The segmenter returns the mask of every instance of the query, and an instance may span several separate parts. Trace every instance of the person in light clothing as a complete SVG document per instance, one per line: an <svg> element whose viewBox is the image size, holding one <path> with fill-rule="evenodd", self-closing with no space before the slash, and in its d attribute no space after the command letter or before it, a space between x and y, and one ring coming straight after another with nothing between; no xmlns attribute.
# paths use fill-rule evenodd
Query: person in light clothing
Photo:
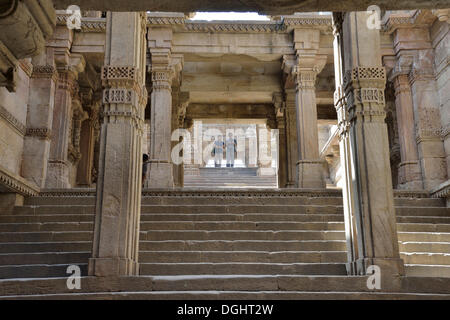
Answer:
<svg viewBox="0 0 450 320"><path fill-rule="evenodd" d="M222 163L223 158L224 144L222 136L220 135L217 140L214 141L214 146L213 151L215 167L218 168L220 168Z"/></svg>
<svg viewBox="0 0 450 320"><path fill-rule="evenodd" d="M231 133L229 133L228 138L226 141L226 153L227 167L234 167L235 151L236 153L237 147L237 143L236 139L233 138L233 134Z"/></svg>

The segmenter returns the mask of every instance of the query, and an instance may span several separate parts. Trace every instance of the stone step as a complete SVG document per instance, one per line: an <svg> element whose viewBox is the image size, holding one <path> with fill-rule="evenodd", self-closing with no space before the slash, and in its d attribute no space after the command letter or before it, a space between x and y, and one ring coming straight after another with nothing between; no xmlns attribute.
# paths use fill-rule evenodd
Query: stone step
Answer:
<svg viewBox="0 0 450 320"><path fill-rule="evenodd" d="M211 231L216 230L270 230L274 231L289 230L336 230L340 231L345 230L345 226L343 222L251 222L231 221L209 222L172 221L164 221L160 222L141 222L140 227L140 231L163 230L207 230Z"/></svg>
<svg viewBox="0 0 450 320"><path fill-rule="evenodd" d="M91 251L92 247L92 241L74 241L60 242L55 241L49 242L8 242L0 243L0 253L27 253L50 252L72 252Z"/></svg>
<svg viewBox="0 0 450 320"><path fill-rule="evenodd" d="M308 214L181 214L141 214L141 222L156 221L201 221L207 222L222 221L241 221L264 222L278 222L282 221L293 222L332 222L330 221L339 222L344 221L344 218L342 214L313 214L315 215Z"/></svg>
<svg viewBox="0 0 450 320"><path fill-rule="evenodd" d="M397 230L399 231L412 232L450 232L450 224L443 224L421 223L397 223Z"/></svg>
<svg viewBox="0 0 450 320"><path fill-rule="evenodd" d="M446 203L444 198L394 198L394 205L397 207L446 207Z"/></svg>
<svg viewBox="0 0 450 320"><path fill-rule="evenodd" d="M398 232L398 237L399 241L406 242L406 241L423 242L450 242L450 233L425 232Z"/></svg>
<svg viewBox="0 0 450 320"><path fill-rule="evenodd" d="M342 207L333 206L301 205L282 205L284 206L276 205L229 205L223 204L221 205L204 205L200 206L196 205L177 205L179 206L171 205L144 205L140 208L142 213L181 213L185 214L204 213L266 213L277 214L281 213L300 214L313 214L317 213L324 214L334 214L343 213Z"/></svg>
<svg viewBox="0 0 450 320"><path fill-rule="evenodd" d="M400 223L423 223L442 224L450 224L450 217L445 217L425 216L397 216L397 222Z"/></svg>
<svg viewBox="0 0 450 320"><path fill-rule="evenodd" d="M12 265L0 266L0 279L8 279L31 278L35 278L68 277L67 269L71 264L31 264L29 265ZM87 264L78 264L81 270L81 274L84 276L87 275Z"/></svg>
<svg viewBox="0 0 450 320"><path fill-rule="evenodd" d="M410 252L406 253L402 252L401 257L404 261L405 264L412 264L435 265L450 265L450 253L429 253L431 252L424 253Z"/></svg>
<svg viewBox="0 0 450 320"><path fill-rule="evenodd" d="M221 213L270 213L275 214L280 213L303 214L307 213L312 214L319 213L326 214L335 213L333 214L343 213L343 206L319 205L241 205L204 205L200 206L196 205L180 205L176 206L168 205L143 205L141 211L143 213ZM450 217L450 208L424 207L425 208L415 207L399 207L395 209L398 216L439 216Z"/></svg>
<svg viewBox="0 0 450 320"><path fill-rule="evenodd" d="M205 291L183 291L161 292L159 291L137 292L133 290L129 292L124 291L118 292L84 293L74 293L58 294L15 296L0 297L0 300L9 300L13 299L26 300L91 300L178 300L182 301L193 300L294 300L416 300L420 299L433 300L445 300L450 299L450 294L432 294L410 293L369 292L333 292L335 291L322 292L288 291L290 292L278 291L241 291L237 290L229 291L219 291L215 290Z"/></svg>
<svg viewBox="0 0 450 320"><path fill-rule="evenodd" d="M0 265L20 265L43 264L75 264L86 263L91 255L91 251L85 252L52 252L30 253L14 253L0 254Z"/></svg>
<svg viewBox="0 0 450 320"><path fill-rule="evenodd" d="M312 252L313 251L282 251L278 252L258 251L140 251L139 256L140 263L205 263L236 263L240 262L245 263L330 263L345 263L347 254L345 251Z"/></svg>
<svg viewBox="0 0 450 320"><path fill-rule="evenodd" d="M342 231L302 231L298 230L288 231L239 231L233 230L229 231L225 230L215 231L184 231L162 230L154 230L146 232L144 231L140 233L140 239L143 240L155 241L170 240L267 240L338 240L345 239L345 233Z"/></svg>
<svg viewBox="0 0 450 320"><path fill-rule="evenodd" d="M46 222L42 223L0 223L0 232L28 232L51 231L93 231L94 226L93 222Z"/></svg>
<svg viewBox="0 0 450 320"><path fill-rule="evenodd" d="M427 277L446 278L450 278L450 265L438 265L410 264L405 264L405 271L407 276L412 277Z"/></svg>
<svg viewBox="0 0 450 320"><path fill-rule="evenodd" d="M300 241L296 240L290 241L279 241L275 240L271 241L241 240L236 240L232 241L228 240L204 241L169 240L165 241L149 241L141 240L139 244L139 249L142 251L223 251L346 251L346 244L345 240L306 240Z"/></svg>
<svg viewBox="0 0 450 320"><path fill-rule="evenodd" d="M90 205L95 206L96 199L95 195L93 196L61 196L49 197L43 196L29 197L25 198L25 205L29 206L52 205L56 206L79 205Z"/></svg>
<svg viewBox="0 0 450 320"><path fill-rule="evenodd" d="M424 253L431 252L442 252L446 253L450 252L450 242L418 242L410 241L404 242L400 241L399 243L399 247L401 252L426 252Z"/></svg>
<svg viewBox="0 0 450 320"><path fill-rule="evenodd" d="M42 205L34 206L23 205L25 206L15 207L14 210L14 215L36 215L57 214L59 215L64 214L87 214L91 215L95 213L95 205Z"/></svg>
<svg viewBox="0 0 450 320"><path fill-rule="evenodd" d="M107 293L113 295L130 292L147 294L151 292L155 294L168 293L178 294L183 291L192 298L199 298L198 292L208 290L215 290L209 294L211 299L223 292L230 294L238 289L243 292L263 294L270 291L277 292L282 294L295 293L300 291L309 293L308 297L313 293L330 293L340 291L336 298L345 297L345 293L352 293L365 292L373 294L380 294L367 288L367 276L332 276L310 275L305 276L299 275L183 275L181 276L143 276L135 277L131 276L110 278L96 277L82 277L80 280L82 284L81 292L76 293L66 287L67 278L29 279L16 280L12 279L0 280L0 297L5 298L18 296L33 298L37 295L52 295L57 298L59 294L67 294L66 298L82 297L86 293L100 294ZM400 287L391 286L387 281L387 286L383 286L383 290L398 294L406 291L410 294L419 293L421 297L431 293L450 294L450 278L403 277L400 282L404 285ZM186 291L188 287L190 291Z"/></svg>
<svg viewBox="0 0 450 320"><path fill-rule="evenodd" d="M291 263L285 264L263 263L140 263L140 274L145 275L183 275L187 274L192 275L228 275L232 274L253 275L271 274L274 275L291 274L314 275L347 275L345 264L341 263L314 263L310 264L306 263Z"/></svg>
<svg viewBox="0 0 450 320"><path fill-rule="evenodd" d="M53 241L57 242L64 241L88 241L92 240L92 232L82 231L65 231L63 232L6 232L0 233L0 243L3 242L49 242Z"/></svg>
<svg viewBox="0 0 450 320"><path fill-rule="evenodd" d="M184 197L180 202L180 198L176 197L169 197L165 196L159 197L144 197L142 199L142 205L179 205L181 203L185 205L216 205L224 200L227 204L234 205L244 204L263 205L284 205L288 204L293 205L337 205L342 206L342 197L282 197L280 196L276 197L270 196L272 197L241 197L233 196L227 197L225 201L223 196L219 200L218 197L210 196Z"/></svg>
<svg viewBox="0 0 450 320"><path fill-rule="evenodd" d="M84 222L94 222L94 214L82 214L60 215L52 214L50 215L0 215L0 223L48 223L79 222L79 223Z"/></svg>

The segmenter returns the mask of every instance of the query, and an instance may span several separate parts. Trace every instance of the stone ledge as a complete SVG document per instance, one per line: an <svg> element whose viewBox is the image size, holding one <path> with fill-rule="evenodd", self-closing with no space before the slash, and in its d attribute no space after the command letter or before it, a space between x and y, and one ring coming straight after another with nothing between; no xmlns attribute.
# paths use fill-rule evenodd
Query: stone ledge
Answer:
<svg viewBox="0 0 450 320"><path fill-rule="evenodd" d="M342 190L338 188L334 189L298 189L294 188L276 189L262 189L254 188L235 190L214 189L180 188L171 189L149 188L142 189L142 196L156 197L161 196L184 197L199 197L220 196L243 197L328 197L342 197ZM75 188L71 189L42 189L38 196L43 197L91 197L96 196L96 189L90 188ZM421 190L411 191L405 190L394 190L394 198L429 198L431 193Z"/></svg>
<svg viewBox="0 0 450 320"><path fill-rule="evenodd" d="M38 186L17 175L12 173L8 170L0 166L0 192L11 192L20 194L26 196L36 196L39 194L40 190Z"/></svg>

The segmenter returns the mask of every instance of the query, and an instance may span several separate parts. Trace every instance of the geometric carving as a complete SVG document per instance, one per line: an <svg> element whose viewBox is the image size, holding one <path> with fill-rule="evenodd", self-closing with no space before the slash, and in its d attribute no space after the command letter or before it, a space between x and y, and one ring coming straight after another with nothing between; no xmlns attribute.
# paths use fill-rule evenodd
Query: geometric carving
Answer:
<svg viewBox="0 0 450 320"><path fill-rule="evenodd" d="M119 88L113 88L109 89L104 89L103 102L105 104L113 103L122 104L131 104L132 102L132 91L127 89Z"/></svg>
<svg viewBox="0 0 450 320"><path fill-rule="evenodd" d="M132 66L104 66L102 69L102 80L136 80L137 75L136 68Z"/></svg>
<svg viewBox="0 0 450 320"><path fill-rule="evenodd" d="M24 136L26 133L26 127L16 118L8 111L2 106L0 106L0 117L7 121L12 127L18 131L20 135Z"/></svg>
<svg viewBox="0 0 450 320"><path fill-rule="evenodd" d="M26 131L26 136L37 137L39 138L48 140L51 139L51 129L45 128L27 128Z"/></svg>

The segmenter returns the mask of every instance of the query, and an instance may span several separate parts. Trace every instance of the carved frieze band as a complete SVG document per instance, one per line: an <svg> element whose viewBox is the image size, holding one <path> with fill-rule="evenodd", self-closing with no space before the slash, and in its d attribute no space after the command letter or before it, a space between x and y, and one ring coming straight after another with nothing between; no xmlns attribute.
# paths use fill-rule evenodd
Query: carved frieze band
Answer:
<svg viewBox="0 0 450 320"><path fill-rule="evenodd" d="M82 17L81 20L81 27L80 31L84 33L102 33L106 32L106 19L104 18L100 18ZM67 25L67 21L71 15L67 14L58 14L57 17L57 25Z"/></svg>
<svg viewBox="0 0 450 320"><path fill-rule="evenodd" d="M27 196L36 196L39 192L39 188L36 186L31 184L21 177L18 177L4 168L0 166L0 184L4 186L14 192Z"/></svg>
<svg viewBox="0 0 450 320"><path fill-rule="evenodd" d="M38 137L38 138L50 140L51 138L51 129L47 128L27 128L26 131L26 136L34 137Z"/></svg>
<svg viewBox="0 0 450 320"><path fill-rule="evenodd" d="M49 65L34 65L33 67L32 74L32 78L46 78L51 79L56 82L58 79L58 73L56 67Z"/></svg>
<svg viewBox="0 0 450 320"><path fill-rule="evenodd" d="M147 24L152 26L157 25L172 26L180 26L183 30L193 32L199 32L246 33L268 33L281 32L285 33L297 27L317 27L324 28L331 31L332 25L331 17L285 17L279 21L255 22L251 23L221 22L201 22L191 21L182 16L169 16L165 17L148 15L147 20Z"/></svg>
<svg viewBox="0 0 450 320"><path fill-rule="evenodd" d="M0 117L2 118L15 129L17 130L20 135L24 136L26 133L26 129L25 125L21 123L18 119L2 106L0 104Z"/></svg>

